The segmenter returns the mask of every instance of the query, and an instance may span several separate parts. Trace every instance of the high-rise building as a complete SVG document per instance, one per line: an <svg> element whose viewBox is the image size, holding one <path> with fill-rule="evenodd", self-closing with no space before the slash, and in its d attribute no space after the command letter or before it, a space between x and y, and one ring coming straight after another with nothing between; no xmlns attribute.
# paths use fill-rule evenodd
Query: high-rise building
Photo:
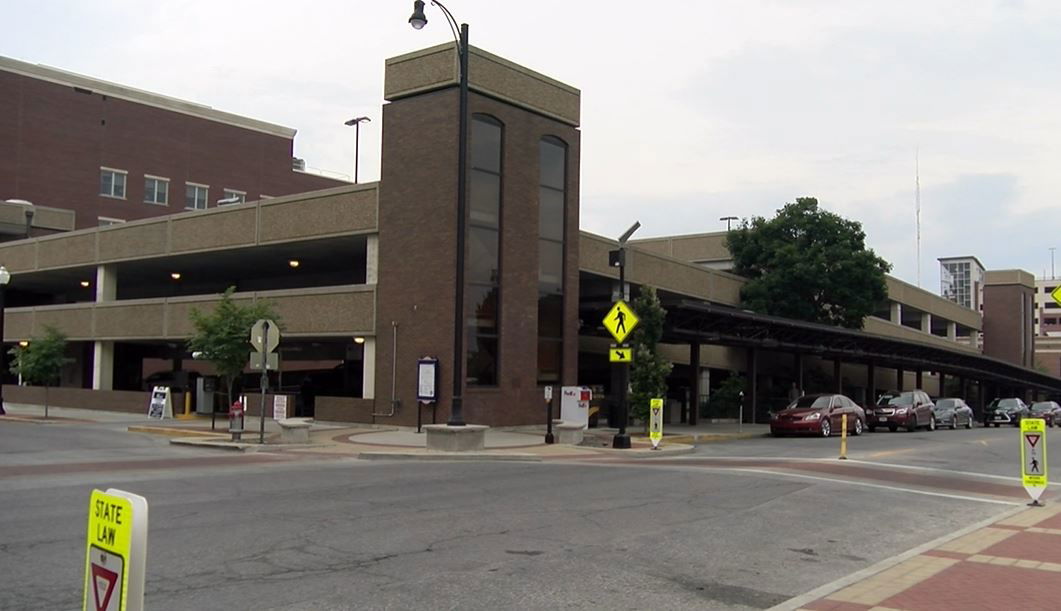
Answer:
<svg viewBox="0 0 1061 611"><path fill-rule="evenodd" d="M940 265L940 296L978 312L983 312L983 289L985 268L976 257L972 256L938 258Z"/></svg>

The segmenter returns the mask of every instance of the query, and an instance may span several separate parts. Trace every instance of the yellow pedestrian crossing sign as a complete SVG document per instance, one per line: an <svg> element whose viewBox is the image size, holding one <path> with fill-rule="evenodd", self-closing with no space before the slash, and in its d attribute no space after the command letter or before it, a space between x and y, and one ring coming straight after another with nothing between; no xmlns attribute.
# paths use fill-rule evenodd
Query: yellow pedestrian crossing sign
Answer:
<svg viewBox="0 0 1061 611"><path fill-rule="evenodd" d="M1053 298L1056 303L1061 304L1061 285L1057 286L1051 293L1051 297Z"/></svg>
<svg viewBox="0 0 1061 611"><path fill-rule="evenodd" d="M612 347L609 352L610 358L609 357L610 362L632 362L632 349L627 347Z"/></svg>
<svg viewBox="0 0 1061 611"><path fill-rule="evenodd" d="M1037 418L1023 418L1021 422L1021 450L1023 486L1036 504L1039 498L1048 485L1046 447L1046 425L1045 420Z"/></svg>
<svg viewBox="0 0 1061 611"><path fill-rule="evenodd" d="M613 306L603 320L604 325L612 335L618 343L623 343L624 341L638 324L639 320L631 308L624 301L618 300Z"/></svg>

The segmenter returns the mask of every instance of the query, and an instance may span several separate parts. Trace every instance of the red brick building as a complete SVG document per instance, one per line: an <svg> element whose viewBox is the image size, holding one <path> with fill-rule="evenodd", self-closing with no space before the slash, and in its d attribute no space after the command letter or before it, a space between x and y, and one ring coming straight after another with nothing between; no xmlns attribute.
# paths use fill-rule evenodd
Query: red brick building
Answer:
<svg viewBox="0 0 1061 611"><path fill-rule="evenodd" d="M348 183L295 169L299 163L292 158L294 129L219 111L212 108L55 69L0 57L0 158L0 200L21 199L39 206L74 210L76 229L217 206L217 200L236 197L246 201L344 185Z"/></svg>

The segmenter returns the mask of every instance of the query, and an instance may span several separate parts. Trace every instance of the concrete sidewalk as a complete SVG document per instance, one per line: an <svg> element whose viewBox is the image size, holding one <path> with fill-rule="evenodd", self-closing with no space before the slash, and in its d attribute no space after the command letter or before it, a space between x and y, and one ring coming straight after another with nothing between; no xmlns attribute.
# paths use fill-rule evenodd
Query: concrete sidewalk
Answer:
<svg viewBox="0 0 1061 611"><path fill-rule="evenodd" d="M775 607L777 611L799 610L812 611L965 611L973 609L1011 609L1044 610L1061 608L1061 503L1046 506L1023 508L951 538L901 556L897 560L829 585Z"/></svg>

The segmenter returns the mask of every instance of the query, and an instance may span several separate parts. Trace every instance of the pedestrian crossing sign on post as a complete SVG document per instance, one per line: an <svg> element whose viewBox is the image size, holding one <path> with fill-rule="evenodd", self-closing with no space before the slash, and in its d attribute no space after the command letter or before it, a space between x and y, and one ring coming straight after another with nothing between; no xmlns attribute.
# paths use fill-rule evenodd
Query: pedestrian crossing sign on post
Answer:
<svg viewBox="0 0 1061 611"><path fill-rule="evenodd" d="M1021 442L1022 482L1025 489L1032 498L1032 505L1041 505L1039 498L1048 486L1046 446L1046 431L1045 420L1037 418L1026 418L1021 420Z"/></svg>
<svg viewBox="0 0 1061 611"><path fill-rule="evenodd" d="M611 346L609 353L609 361L621 363L624 362L632 362L632 349L625 346L615 347L617 346Z"/></svg>
<svg viewBox="0 0 1061 611"><path fill-rule="evenodd" d="M653 445L653 449L658 449L660 443L662 439L663 417L663 398L654 398L650 399L649 438Z"/></svg>
<svg viewBox="0 0 1061 611"><path fill-rule="evenodd" d="M621 345L638 324L639 319L630 307L624 301L620 300L615 302L613 306L606 315L603 321L603 324L615 339Z"/></svg>

